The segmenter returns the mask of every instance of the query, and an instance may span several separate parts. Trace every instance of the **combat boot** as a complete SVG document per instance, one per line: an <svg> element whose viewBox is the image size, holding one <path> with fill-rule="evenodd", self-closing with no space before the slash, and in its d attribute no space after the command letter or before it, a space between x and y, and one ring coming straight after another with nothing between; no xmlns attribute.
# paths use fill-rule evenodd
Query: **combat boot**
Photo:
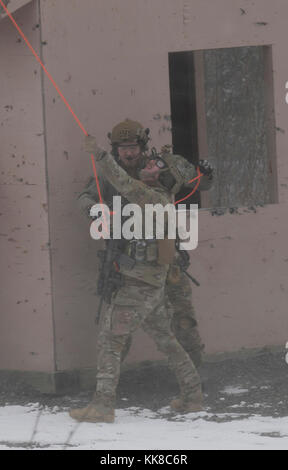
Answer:
<svg viewBox="0 0 288 470"><path fill-rule="evenodd" d="M187 413L198 412L203 411L203 396L201 390L200 390L191 397L180 396L179 398L178 398L171 401L170 406L172 410L181 413Z"/></svg>
<svg viewBox="0 0 288 470"><path fill-rule="evenodd" d="M114 408L101 405L93 403L90 403L87 407L78 409L72 409L69 413L72 418L79 422L102 423L113 423L115 419L115 412Z"/></svg>

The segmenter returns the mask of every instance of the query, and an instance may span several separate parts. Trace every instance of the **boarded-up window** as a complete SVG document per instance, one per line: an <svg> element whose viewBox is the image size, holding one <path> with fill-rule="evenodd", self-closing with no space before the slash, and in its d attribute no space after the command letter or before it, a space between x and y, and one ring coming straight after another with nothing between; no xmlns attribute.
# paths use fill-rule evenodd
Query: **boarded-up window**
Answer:
<svg viewBox="0 0 288 470"><path fill-rule="evenodd" d="M267 93L272 92L267 89L265 66L264 47L242 47L204 51L205 102L207 129L208 152L211 156L216 169L217 176L210 198L213 206L243 206L257 204L265 204L273 202L273 193L271 189L271 158L275 157L269 154L269 135L268 124Z"/></svg>
<svg viewBox="0 0 288 470"><path fill-rule="evenodd" d="M196 115L198 134L197 156L191 155L191 162L207 155L215 168L215 182L207 197L203 195L201 207L237 207L271 203L277 201L275 141L275 130L273 104L273 82L271 48L266 46L230 48L171 54L193 61L193 67L189 67L194 76L188 81L195 84L196 108ZM175 99L172 101L172 124L177 131L177 116ZM179 145L178 135L173 135L174 144ZM188 93L190 88L186 87ZM186 124L191 126L191 122Z"/></svg>

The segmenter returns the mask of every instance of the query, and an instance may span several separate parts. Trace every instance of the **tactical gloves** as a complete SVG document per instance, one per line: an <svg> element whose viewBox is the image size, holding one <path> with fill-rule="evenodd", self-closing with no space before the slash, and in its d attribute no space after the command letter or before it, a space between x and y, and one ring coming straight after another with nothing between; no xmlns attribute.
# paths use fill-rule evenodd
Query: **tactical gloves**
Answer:
<svg viewBox="0 0 288 470"><path fill-rule="evenodd" d="M98 161L102 159L105 155L107 152L98 146L96 138L92 136L88 135L85 137L84 144L84 151L86 152L94 155L96 160Z"/></svg>
<svg viewBox="0 0 288 470"><path fill-rule="evenodd" d="M208 161L209 160L200 160L198 165L201 173L204 175L209 177L209 179L212 179L213 177L214 168L212 166Z"/></svg>

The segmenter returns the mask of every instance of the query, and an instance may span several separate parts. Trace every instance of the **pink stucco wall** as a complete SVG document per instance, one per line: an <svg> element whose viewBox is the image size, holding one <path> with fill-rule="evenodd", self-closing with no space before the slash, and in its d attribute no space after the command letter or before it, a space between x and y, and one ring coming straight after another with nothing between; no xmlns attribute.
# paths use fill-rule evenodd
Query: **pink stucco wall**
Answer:
<svg viewBox="0 0 288 470"><path fill-rule="evenodd" d="M171 134L161 132L163 121L155 121L153 116L170 114L169 93L168 52L232 46L272 44L273 50L276 111L277 126L286 129L287 108L284 85L288 74L285 58L285 33L288 5L281 1L273 3L264 0L253 2L208 1L178 2L165 0L96 2L87 0L83 9L78 1L44 2L42 10L43 36L49 43L44 50L45 60L89 132L95 134L101 144L107 145L106 134L116 122L128 116L139 120L151 128L154 145L158 146L171 141ZM201 330L209 352L237 350L242 347L252 347L284 343L287 338L288 318L285 306L287 259L285 220L288 169L285 151L286 135L278 132L277 140L280 204L262 209L255 214L244 213L240 216L213 217L203 210L200 217L200 242L198 250L192 254L192 271L201 279L201 287L194 294ZM54 104L55 92L47 80L45 86L49 164L51 186L50 199L52 232L55 236L52 242L57 255L53 263L55 303L56 341L57 364L61 368L93 363L96 330L93 323L96 301L84 288L95 281L94 269L96 244L89 239L87 222L76 212L73 196L82 186L87 175L91 173L90 159L81 151L82 134L58 98ZM155 357L155 350L141 333L130 356L130 360ZM268 21L265 28L254 23ZM247 15L241 15L240 7L246 9Z"/></svg>
<svg viewBox="0 0 288 470"><path fill-rule="evenodd" d="M288 79L288 66L286 58L286 32L288 5L284 0L231 1L227 0L121 0L41 0L41 22L44 62L87 130L98 138L100 144L107 146L107 133L115 123L127 117L134 118L151 128L152 144L158 147L171 141L171 133L163 130L164 119L154 120L154 116L170 115L168 52L249 45L272 45L274 76L276 126L284 130L276 134L279 203L259 209L256 213L241 211L241 215L227 215L213 218L209 211L200 211L200 247L191 254L191 272L201 281L201 288L194 288L194 300L204 341L210 353L273 345L284 345L288 337L288 319L286 302L288 286L287 222L288 192L287 128L288 106L285 101L285 83ZM50 243L55 361L57 371L95 365L95 341L97 332L94 322L97 301L92 291L96 282L97 242L90 240L88 222L78 213L75 201L76 195L92 171L90 160L81 148L83 134L45 76L43 86L47 167L48 201L46 195L44 144L43 137L35 137L43 128L40 80L34 75L33 94L28 85L20 90L29 117L19 122L15 112L12 124L13 134L4 133L4 150L7 154L12 138L20 145L29 145L31 161L37 164L36 186L31 203L41 236L35 230L27 235L27 242L37 253L37 262L34 271L45 271L43 283L37 284L35 277L19 277L17 285L25 292L25 299L38 298L47 303L37 324L30 312L25 329L25 338L16 332L14 341L23 341L24 350L31 338L37 342L36 330L41 331L42 345L46 352L39 364L40 370L52 361L52 308L48 278L49 259L47 251L41 251L40 246L48 241L47 215L40 204L48 202ZM22 74L6 85L16 101L15 89L19 89L26 72L29 76L29 67L38 68L22 44L16 44L17 35L6 19L0 23L0 32L9 41L11 51L17 50L17 61L7 58L7 75L15 66ZM149 339L142 333L138 333L130 357L130 361L159 357ZM38 32L31 29L38 2L34 2L20 13L23 26L37 45ZM13 318L18 319L12 293L3 299ZM4 264L4 283L11 285L13 277L7 269L8 259ZM10 332L6 337L5 349L11 351ZM5 189L13 198L16 187L11 185ZM0 237L0 243L12 250L5 237ZM33 367L34 355L25 366ZM19 191L26 189L23 183L16 186ZM19 204L26 203L19 193ZM23 134L20 126L29 126ZM5 367L13 366L6 358ZM11 172L11 162L4 167ZM256 22L268 22L265 27ZM10 360L20 368L20 362ZM10 214L7 201L5 212ZM20 226L24 233L24 219ZM242 16L240 7L247 11ZM17 261L13 258L13 270Z"/></svg>
<svg viewBox="0 0 288 470"><path fill-rule="evenodd" d="M0 85L0 150L1 154L0 171L0 257L1 261L0 274L0 349L0 369L54 371L53 329L52 316L52 297L51 293L46 170L44 142L44 130L40 68L15 31L7 17L0 22L0 60L1 64ZM34 26L40 21L37 3L33 2L15 13L15 19L20 24L33 46L39 52L40 40L39 29Z"/></svg>

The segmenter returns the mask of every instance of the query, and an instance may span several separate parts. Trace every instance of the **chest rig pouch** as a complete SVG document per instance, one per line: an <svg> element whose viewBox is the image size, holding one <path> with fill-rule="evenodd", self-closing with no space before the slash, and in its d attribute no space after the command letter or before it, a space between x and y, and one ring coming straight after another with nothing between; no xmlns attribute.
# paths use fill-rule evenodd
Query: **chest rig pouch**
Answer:
<svg viewBox="0 0 288 470"><path fill-rule="evenodd" d="M163 239L165 240L156 240L133 240L128 243L125 252L129 257L137 262L149 263L154 262L160 265L164 265L169 264L173 261L175 254L175 240Z"/></svg>
<svg viewBox="0 0 288 470"><path fill-rule="evenodd" d="M164 239L162 240L157 240L158 248L158 264L162 265L166 264L170 264L173 262L175 255L175 240L173 239Z"/></svg>

